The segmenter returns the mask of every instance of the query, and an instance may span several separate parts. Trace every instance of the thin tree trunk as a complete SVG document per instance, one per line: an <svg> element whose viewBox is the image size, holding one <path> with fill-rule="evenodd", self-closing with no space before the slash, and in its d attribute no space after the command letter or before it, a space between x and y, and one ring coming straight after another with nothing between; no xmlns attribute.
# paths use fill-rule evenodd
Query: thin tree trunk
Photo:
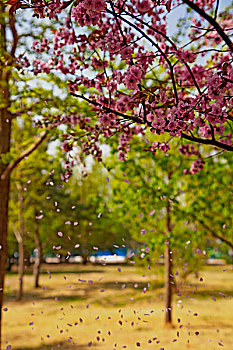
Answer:
<svg viewBox="0 0 233 350"><path fill-rule="evenodd" d="M172 270L172 257L170 253L171 252L169 243L171 230L171 210L170 203L168 203L167 208L166 229L168 237L166 244L164 253L165 259L165 324L171 324L172 322Z"/></svg>
<svg viewBox="0 0 233 350"><path fill-rule="evenodd" d="M6 271L9 272L11 271L13 264L14 266L13 258L10 256L8 256L7 267L6 266Z"/></svg>
<svg viewBox="0 0 233 350"><path fill-rule="evenodd" d="M88 260L88 252L85 248L85 250L82 256L83 260L83 265L85 266L87 264Z"/></svg>
<svg viewBox="0 0 233 350"><path fill-rule="evenodd" d="M23 200L24 202L23 195L23 189L21 181L22 176L20 171L20 183L17 184L18 191L19 207L19 233L17 236L19 252L19 260L18 273L19 287L17 297L17 301L21 301L22 299L23 291L23 287L24 267L24 224L23 209L24 211L23 204Z"/></svg>
<svg viewBox="0 0 233 350"><path fill-rule="evenodd" d="M1 337L2 313L3 299L4 281L6 265L7 253L7 235L8 213L9 191L9 175L2 180L1 177L8 165L7 161L1 158L1 156L7 155L10 150L10 143L11 121L9 117L8 109L9 103L9 73L4 66L5 65L0 65L0 102L2 107L0 108L0 349L1 347ZM0 3L0 54L3 56L6 51L6 39L5 16L5 7L2 1Z"/></svg>
<svg viewBox="0 0 233 350"><path fill-rule="evenodd" d="M83 262L84 267L87 263L88 251L88 227L87 222L85 222L83 230L83 245L82 243L83 247L82 250L83 250L82 254ZM83 196L83 191L82 194Z"/></svg>
<svg viewBox="0 0 233 350"><path fill-rule="evenodd" d="M35 237L36 255L35 260L33 268L34 280L34 287L37 288L39 287L39 280L40 270L42 259L42 246L40 238L39 229L39 223L37 218L36 220L36 218L38 215L37 211L35 210Z"/></svg>

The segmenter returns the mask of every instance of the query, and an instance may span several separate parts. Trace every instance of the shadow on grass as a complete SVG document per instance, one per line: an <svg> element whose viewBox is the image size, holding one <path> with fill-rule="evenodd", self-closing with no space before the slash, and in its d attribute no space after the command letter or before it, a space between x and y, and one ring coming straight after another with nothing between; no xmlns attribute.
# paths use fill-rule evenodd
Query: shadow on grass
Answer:
<svg viewBox="0 0 233 350"><path fill-rule="evenodd" d="M129 288L142 291L144 288L148 286L148 282L141 282L134 281L126 282L122 281L118 282L110 282L112 281L108 282L96 283L92 284L91 288L94 289L119 290L123 290ZM154 289L160 288L163 286L163 282L159 282L155 281L157 282L152 285L154 285Z"/></svg>
<svg viewBox="0 0 233 350"><path fill-rule="evenodd" d="M219 328L228 328L232 329L232 324L221 321L221 323L220 324L218 320L214 320L213 318L212 322L209 317L208 320L208 324L201 324L195 325L189 324L191 325L185 325L185 327L184 328L192 330L209 330L207 329L213 330L213 328L216 328L216 331Z"/></svg>
<svg viewBox="0 0 233 350"><path fill-rule="evenodd" d="M133 290L135 293L139 292L143 292L144 288L148 286L147 282L139 282L135 281L125 282L114 282L111 281L107 282L84 283L86 284L76 282L71 284L72 288L69 289L69 295L66 294L68 290L66 287L58 285L54 288L50 286L45 289L41 288L25 292L23 296L22 302L25 302L37 300L52 300L70 302L87 300L93 293L99 293L99 298L96 298L97 302L104 297L104 292L111 290L120 292L115 296L119 295L121 298L121 291ZM5 291L5 301L15 301L16 297L16 291ZM155 290L163 287L163 282L159 282L153 283L153 290ZM56 290L60 290L62 287L65 293L56 295Z"/></svg>
<svg viewBox="0 0 233 350"><path fill-rule="evenodd" d="M82 274L99 273L106 273L106 270L102 269L88 269L82 268L84 269L79 269L79 265L71 265L69 270L69 266L66 268L60 270L58 269L54 270L49 268L51 266L48 266L47 270L42 269L41 274L47 274L47 271L50 271L52 275L53 274L66 274L64 273L71 274L69 273ZM75 267L75 266L77 266L76 270Z"/></svg>
<svg viewBox="0 0 233 350"><path fill-rule="evenodd" d="M56 296L56 295L53 296L45 295L41 292L37 293L39 292L34 293L26 292L23 296L22 301L18 302L21 303L28 302L38 300L43 301L47 300L64 301L69 302L73 301L74 302L87 300L88 296L86 295L81 295L78 293L70 295L60 295ZM16 294L14 293L9 292L4 294L4 300L7 302L15 302L16 300Z"/></svg>
<svg viewBox="0 0 233 350"><path fill-rule="evenodd" d="M124 299L122 296L115 297L114 299L111 297L104 297L93 300L92 304L96 305L97 306L101 306L105 308L110 307L118 307L116 308L122 307L129 304L130 301L130 305L136 304L140 301L141 302L151 302L155 299L151 296L149 296L141 293L137 295L138 294L133 293L129 293L126 295L124 295Z"/></svg>
<svg viewBox="0 0 233 350"><path fill-rule="evenodd" d="M60 274L81 274L100 273L106 273L106 270L102 269L84 269L80 270L78 269L74 269L74 266L72 266L72 269L67 268L59 270L59 269L54 270L49 268L52 266L48 265L47 270L45 270L43 269L40 274L41 275L48 275L48 272L46 271L50 271L51 274L59 275ZM18 275L18 272L16 271L9 271L11 272L7 272L7 275L11 276ZM25 271L24 274L25 275L31 275L33 274L32 269L31 267L30 269Z"/></svg>
<svg viewBox="0 0 233 350"><path fill-rule="evenodd" d="M122 295L120 292L125 292L129 295L142 294L146 287L148 288L148 281L143 281L132 280L127 282L123 281L111 281L101 282L97 281L93 283L87 279L83 282L78 282L75 277L75 282L70 284L70 290L66 286L57 284L52 286L46 286L46 288L32 289L29 291L24 293L23 302L38 300L54 300L68 302L75 302L88 300L94 293L96 297L94 302L101 305L104 304L115 305L117 298L119 303L123 302L120 299ZM214 297L218 300L224 298L228 298L232 296L232 292L231 290L207 289L207 286L201 286L195 292L191 289L184 289L181 295L187 295L199 298L210 298ZM67 279L69 274L78 273L76 274L97 273L107 272L99 268L98 270L85 268L84 269L75 271L67 271ZM150 280L151 287L149 289L155 291L153 297L156 297L156 291L161 291L165 284L161 281L155 280ZM5 295L5 301L15 301L16 297L16 291L6 290ZM112 291L116 292L113 302L111 295L105 295L107 291ZM61 271L51 271L51 274L66 274L65 270ZM44 276L48 272L43 272ZM193 284L193 289L196 287Z"/></svg>
<svg viewBox="0 0 233 350"><path fill-rule="evenodd" d="M214 297L215 299L232 298L233 296L233 291L231 290L224 290L222 291L213 289L211 290L205 290L205 289L203 290L195 291L192 295L197 297L200 298L210 298ZM222 294L219 294L220 293Z"/></svg>
<svg viewBox="0 0 233 350"><path fill-rule="evenodd" d="M77 350L86 350L90 349L90 346L82 344L80 344L80 345L74 342L69 342L71 343L65 342L59 342L61 343L56 342L48 345L41 345L38 347L23 347L25 348L17 347L13 348L16 350L53 350L57 349L64 350L68 350L72 349ZM98 348L98 344L94 343L92 343L91 346L93 348Z"/></svg>

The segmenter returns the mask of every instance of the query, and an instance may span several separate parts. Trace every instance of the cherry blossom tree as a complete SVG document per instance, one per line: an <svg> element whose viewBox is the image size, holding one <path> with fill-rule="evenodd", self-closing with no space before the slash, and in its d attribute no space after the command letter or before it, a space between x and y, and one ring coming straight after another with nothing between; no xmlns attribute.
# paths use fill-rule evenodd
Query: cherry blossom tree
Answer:
<svg viewBox="0 0 233 350"><path fill-rule="evenodd" d="M119 158L125 160L132 134L140 134L148 127L158 140L157 135L168 133L168 138L174 136L197 143L210 145L217 148L229 151L233 150L231 129L232 125L232 56L233 50L231 38L232 28L232 10L219 12L220 1L210 0L197 1L183 0L169 0L154 1L150 0L114 1L97 0L71 1L31 1L10 0L11 10L28 7L34 9L34 16L40 18L49 17L51 21L58 18L69 7L69 12L62 26L57 28L51 40L43 38L42 42L34 41L33 46L35 52L45 53L42 58L33 60L31 68L35 75L52 71L60 72L68 82L70 93L78 98L88 101L93 107L96 116L82 126L88 135L82 144L83 151L95 153L98 159L100 155L98 142L102 136L108 137L116 132L120 132L119 145ZM191 17L186 21L190 28L183 36L173 39L168 33L167 17L177 6L186 8ZM201 157L197 156L196 169L202 169ZM165 148L157 140L155 148ZM72 46L72 54L67 55L67 50Z"/></svg>

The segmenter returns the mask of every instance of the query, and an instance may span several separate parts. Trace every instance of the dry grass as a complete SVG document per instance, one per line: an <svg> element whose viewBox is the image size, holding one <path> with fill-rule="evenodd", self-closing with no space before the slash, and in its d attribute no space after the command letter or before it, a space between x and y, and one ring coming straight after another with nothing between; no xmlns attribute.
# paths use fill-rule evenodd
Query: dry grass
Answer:
<svg viewBox="0 0 233 350"><path fill-rule="evenodd" d="M25 275L25 295L23 301L19 303L15 302L17 283L17 274L11 274L7 276L5 306L9 309L4 312L4 341L3 350L10 343L15 350L44 349L77 349L84 350L92 348L99 350L124 349L154 349L179 350L186 349L211 350L223 348L227 350L233 349L233 342L232 338L233 330L233 303L230 295L233 289L233 277L232 270L221 267L207 267L201 273L204 282L191 278L184 294L180 296L174 295L173 320L173 327L163 327L163 291L161 282L155 271L143 273L133 266L122 266L120 273L117 266L100 266L60 265L58 266L44 266L45 272L41 277L41 289L33 290L32 278L31 274ZM153 282L154 290L149 289L144 293L143 288L148 287L148 282ZM225 293L223 297L219 292ZM49 268L50 274L46 272ZM216 298L215 302L212 297Z"/></svg>

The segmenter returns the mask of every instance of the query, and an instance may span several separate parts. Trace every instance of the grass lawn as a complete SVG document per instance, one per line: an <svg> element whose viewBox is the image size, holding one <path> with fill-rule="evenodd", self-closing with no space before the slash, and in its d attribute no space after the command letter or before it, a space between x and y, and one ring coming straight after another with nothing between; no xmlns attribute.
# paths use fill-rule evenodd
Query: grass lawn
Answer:
<svg viewBox="0 0 233 350"><path fill-rule="evenodd" d="M14 273L7 274L6 287L5 308L3 322L3 331L4 337L3 350L10 344L14 350L51 349L77 349L84 350L93 348L97 350L126 349L159 349L172 350L193 349L202 350L233 349L233 302L231 295L233 288L233 275L232 267L206 267L201 271L198 279L191 276L185 291L180 296L174 295L173 302L173 327L165 327L163 323L164 314L163 309L163 288L160 276L154 271L144 271L132 266L86 266L65 264L67 265L43 265L43 273L40 280L41 288L33 290L33 279L31 273L25 274L25 294L22 302L15 302L18 276ZM153 290L148 286L148 282L153 284Z"/></svg>

